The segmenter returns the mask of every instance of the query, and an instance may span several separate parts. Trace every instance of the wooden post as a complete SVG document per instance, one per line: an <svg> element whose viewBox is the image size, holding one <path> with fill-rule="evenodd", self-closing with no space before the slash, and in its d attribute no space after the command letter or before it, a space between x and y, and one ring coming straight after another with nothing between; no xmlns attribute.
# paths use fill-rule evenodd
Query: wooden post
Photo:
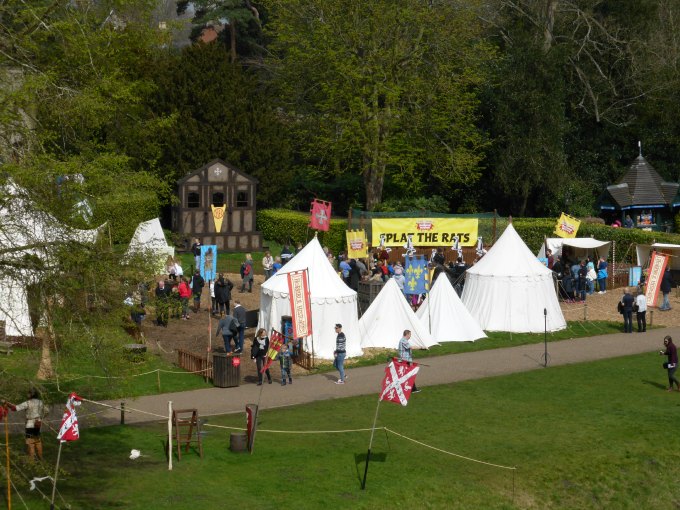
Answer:
<svg viewBox="0 0 680 510"><path fill-rule="evenodd" d="M121 425L125 425L125 402L121 402L120 407L120 423Z"/></svg>
<svg viewBox="0 0 680 510"><path fill-rule="evenodd" d="M160 394L161 390L160 372L160 369L158 369L156 373L157 373L157 385L158 391Z"/></svg>
<svg viewBox="0 0 680 510"><path fill-rule="evenodd" d="M51 500L50 510L54 510L54 502L56 493L56 489L60 460L61 452L64 441L60 441L59 444L58 454L55 471Z"/></svg>

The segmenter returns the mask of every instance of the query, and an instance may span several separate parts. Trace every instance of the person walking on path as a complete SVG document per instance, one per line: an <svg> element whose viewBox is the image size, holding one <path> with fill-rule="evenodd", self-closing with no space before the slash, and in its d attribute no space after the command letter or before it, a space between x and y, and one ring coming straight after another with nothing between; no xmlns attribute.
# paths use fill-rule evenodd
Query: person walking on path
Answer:
<svg viewBox="0 0 680 510"><path fill-rule="evenodd" d="M624 320L624 333L632 333L632 320L633 306L635 299L630 292L629 288L625 288L624 294L621 300L622 307L622 312Z"/></svg>
<svg viewBox="0 0 680 510"><path fill-rule="evenodd" d="M671 309L669 298L673 283L672 276L671 272L669 267L667 266L663 275L660 287L660 289L663 294L663 300L661 306L659 307L659 311L667 311Z"/></svg>
<svg viewBox="0 0 680 510"><path fill-rule="evenodd" d="M231 291L233 288L232 282L221 273L220 273L214 287L215 297L218 313L221 316L223 312L227 316L230 312L229 302L231 298Z"/></svg>
<svg viewBox="0 0 680 510"><path fill-rule="evenodd" d="M41 436L41 429L42 421L48 410L41 398L37 389L32 389L29 393L28 400L17 405L7 402L3 403L12 411L26 411L25 420L25 443L27 446L28 457L32 460L43 460L43 448Z"/></svg>
<svg viewBox="0 0 680 510"><path fill-rule="evenodd" d="M678 360L677 348L674 344L670 335L666 335L663 342L666 349L659 351L660 355L667 355L668 361L664 365L668 372L668 376L669 386L667 391L672 391L674 382L679 392L680 390L680 383L675 376L675 372L677 368Z"/></svg>
<svg viewBox="0 0 680 510"><path fill-rule="evenodd" d="M263 376L262 369L266 362L267 356L267 352L269 348L269 339L264 328L260 328L257 333L253 341L251 349L251 357L256 363L258 378L258 386L262 385L263 381ZM265 372L269 384L273 383L269 368Z"/></svg>
<svg viewBox="0 0 680 510"><path fill-rule="evenodd" d="M342 330L342 324L335 324L336 338L336 348L334 352L334 367L339 371L339 378L336 384L345 384L345 379L344 362L346 354L346 337Z"/></svg>
<svg viewBox="0 0 680 510"><path fill-rule="evenodd" d="M635 301L637 325L637 332L646 332L646 321L647 301L644 292L638 290L637 297L636 295Z"/></svg>
<svg viewBox="0 0 680 510"><path fill-rule="evenodd" d="M232 316L227 313L218 323L216 335L217 338L221 331L223 338L226 352L231 353L231 341L233 337L236 349L238 346L238 342L235 338L238 333L238 321Z"/></svg>
<svg viewBox="0 0 680 510"><path fill-rule="evenodd" d="M238 339L237 346L234 352L242 352L244 344L245 333L246 325L246 309L241 305L240 300L235 300L235 304L233 312L233 316L235 317L239 324L238 331Z"/></svg>
<svg viewBox="0 0 680 510"><path fill-rule="evenodd" d="M288 349L288 345L285 343L281 346L281 350L279 356L281 371L281 384L282 386L286 385L286 378L288 379L288 383L292 385L292 360L290 352Z"/></svg>
<svg viewBox="0 0 680 510"><path fill-rule="evenodd" d="M200 274L200 270L196 270L191 283L191 288L193 297L194 307L194 313L198 313L200 309L200 304L202 292L205 282L203 278Z"/></svg>
<svg viewBox="0 0 680 510"><path fill-rule="evenodd" d="M403 336L400 340L398 345L399 357L400 361L406 361L410 366L413 361L412 356L412 348L410 343L411 333L410 329L403 332ZM420 393L414 381L413 387L411 393Z"/></svg>

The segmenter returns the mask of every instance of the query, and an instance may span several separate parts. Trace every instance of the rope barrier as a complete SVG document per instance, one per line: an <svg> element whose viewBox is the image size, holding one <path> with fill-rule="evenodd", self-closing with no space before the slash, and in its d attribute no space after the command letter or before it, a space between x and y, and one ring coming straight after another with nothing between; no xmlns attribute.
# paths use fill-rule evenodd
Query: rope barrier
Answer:
<svg viewBox="0 0 680 510"><path fill-rule="evenodd" d="M517 469L516 467L510 467L491 463L475 459L457 454L432 446L398 433L386 427L385 426L384 430L405 439L430 449L449 455L466 460L477 463L490 466L513 471Z"/></svg>

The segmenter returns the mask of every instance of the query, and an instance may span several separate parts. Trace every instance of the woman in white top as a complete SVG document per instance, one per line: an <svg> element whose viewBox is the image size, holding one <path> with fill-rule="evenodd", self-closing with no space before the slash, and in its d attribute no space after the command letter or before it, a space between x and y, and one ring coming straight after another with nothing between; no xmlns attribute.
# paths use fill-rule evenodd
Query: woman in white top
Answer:
<svg viewBox="0 0 680 510"><path fill-rule="evenodd" d="M645 294L639 291L636 296L635 301L634 307L636 312L637 324L637 332L646 332L646 320L647 302Z"/></svg>
<svg viewBox="0 0 680 510"><path fill-rule="evenodd" d="M265 276L265 280L269 279L273 275L273 271L274 259L271 254L270 251L266 251L264 256L262 260L262 264Z"/></svg>

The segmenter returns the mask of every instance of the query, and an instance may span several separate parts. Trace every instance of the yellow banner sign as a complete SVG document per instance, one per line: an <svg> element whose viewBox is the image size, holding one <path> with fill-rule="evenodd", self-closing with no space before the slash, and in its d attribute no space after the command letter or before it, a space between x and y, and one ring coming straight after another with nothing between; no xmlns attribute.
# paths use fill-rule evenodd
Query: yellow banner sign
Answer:
<svg viewBox="0 0 680 510"><path fill-rule="evenodd" d="M562 213L556 224L554 234L557 236L564 238L575 238L581 222L577 219L569 215Z"/></svg>
<svg viewBox="0 0 680 510"><path fill-rule="evenodd" d="M348 258L364 258L368 256L368 242L366 238L365 231L363 230L352 230L346 231L347 245L347 254Z"/></svg>
<svg viewBox="0 0 680 510"><path fill-rule="evenodd" d="M218 207L211 205L215 227L215 231L218 233L221 232L221 228L225 213L226 208L226 204L222 206Z"/></svg>
<svg viewBox="0 0 680 510"><path fill-rule="evenodd" d="M452 245L457 235L461 246L473 246L477 243L478 231L478 219L474 218L385 218L372 220L372 246L379 246L381 242L381 236L384 236L384 246L403 246L411 235L413 246L441 246Z"/></svg>

